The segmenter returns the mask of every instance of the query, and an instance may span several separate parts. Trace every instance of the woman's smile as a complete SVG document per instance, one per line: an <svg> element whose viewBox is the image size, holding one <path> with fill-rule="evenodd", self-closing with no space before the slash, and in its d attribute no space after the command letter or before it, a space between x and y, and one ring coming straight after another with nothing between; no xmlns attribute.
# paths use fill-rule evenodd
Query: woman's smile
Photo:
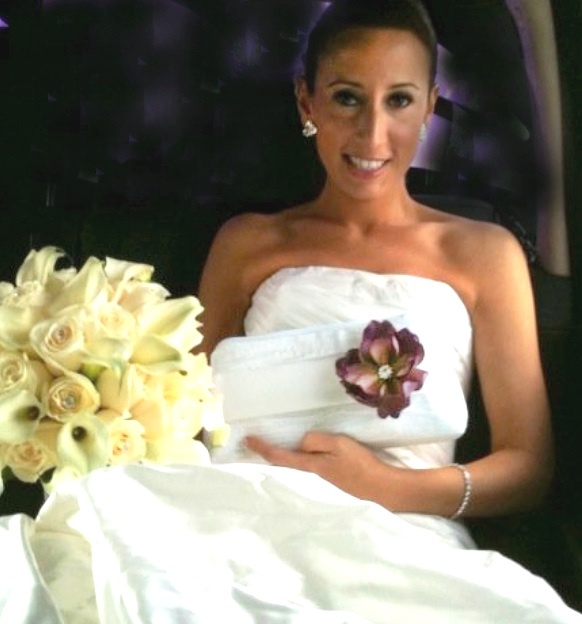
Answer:
<svg viewBox="0 0 582 624"><path fill-rule="evenodd" d="M357 177L363 179L368 179L376 177L382 173L391 160L373 158L375 159L357 157L349 154L344 154L342 159L346 162L351 173Z"/></svg>

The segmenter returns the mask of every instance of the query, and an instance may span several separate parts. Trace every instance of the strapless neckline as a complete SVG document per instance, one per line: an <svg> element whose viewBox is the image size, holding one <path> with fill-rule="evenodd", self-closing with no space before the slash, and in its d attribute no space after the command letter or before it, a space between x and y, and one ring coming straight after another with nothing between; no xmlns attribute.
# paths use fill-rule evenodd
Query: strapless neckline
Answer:
<svg viewBox="0 0 582 624"><path fill-rule="evenodd" d="M471 314L466 304L454 287L447 282L433 278L404 273L382 273L364 269L344 267L338 267L330 265L298 265L282 267L276 270L261 282L252 296L253 300L260 297L261 293L277 282L284 281L290 276L311 275L309 274L335 275L347 277L352 276L360 276L365 279L379 282L383 280L387 281L422 284L424 283L440 289L445 292L461 306L470 320Z"/></svg>

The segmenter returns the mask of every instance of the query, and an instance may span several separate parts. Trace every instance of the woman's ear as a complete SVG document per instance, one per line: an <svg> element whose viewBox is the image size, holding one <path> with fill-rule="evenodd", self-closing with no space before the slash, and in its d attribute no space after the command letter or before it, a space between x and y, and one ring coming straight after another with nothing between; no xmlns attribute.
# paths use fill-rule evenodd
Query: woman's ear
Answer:
<svg viewBox="0 0 582 624"><path fill-rule="evenodd" d="M439 86L435 83L429 92L427 110L424 121L427 124L435 109L436 103L438 99L439 95Z"/></svg>
<svg viewBox="0 0 582 624"><path fill-rule="evenodd" d="M312 112L311 97L305 79L302 77L295 80L295 94L298 111L300 116L302 125L309 119L312 119Z"/></svg>

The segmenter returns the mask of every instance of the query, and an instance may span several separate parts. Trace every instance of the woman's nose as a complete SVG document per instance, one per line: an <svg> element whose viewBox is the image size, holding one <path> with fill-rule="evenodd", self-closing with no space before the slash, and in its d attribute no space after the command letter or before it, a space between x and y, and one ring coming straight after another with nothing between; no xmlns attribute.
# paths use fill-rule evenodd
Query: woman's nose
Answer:
<svg viewBox="0 0 582 624"><path fill-rule="evenodd" d="M359 117L358 133L362 138L367 140L371 145L379 145L387 143L390 125L390 118L386 111L376 106L369 106L364 109Z"/></svg>

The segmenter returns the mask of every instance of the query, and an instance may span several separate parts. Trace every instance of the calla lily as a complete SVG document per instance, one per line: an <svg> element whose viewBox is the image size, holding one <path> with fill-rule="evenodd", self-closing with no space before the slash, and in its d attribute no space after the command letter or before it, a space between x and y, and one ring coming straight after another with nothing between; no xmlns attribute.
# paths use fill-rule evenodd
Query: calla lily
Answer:
<svg viewBox="0 0 582 624"><path fill-rule="evenodd" d="M186 352L191 350L201 342L202 336L198 329L202 324L195 319L203 310L198 298L191 296L175 299L170 299L147 307L139 316L139 327L142 334L157 336L175 348Z"/></svg>
<svg viewBox="0 0 582 624"><path fill-rule="evenodd" d="M144 386L142 377L135 366L130 365L121 373L111 369L107 369L103 370L97 379L96 384L97 389L101 398L101 407L114 410L120 414L127 413L140 400L144 398Z"/></svg>
<svg viewBox="0 0 582 624"><path fill-rule="evenodd" d="M168 290L160 284L153 282L142 282L132 281L124 284L122 288L117 288L115 301L122 307L132 313L137 314L139 310L144 309L148 306L166 300L170 294Z"/></svg>
<svg viewBox="0 0 582 624"><path fill-rule="evenodd" d="M138 365L145 371L151 374L161 374L172 371L181 370L184 368L184 356L183 352L169 344L164 340L156 336L147 335L141 337L135 345L131 357L131 362Z"/></svg>
<svg viewBox="0 0 582 624"><path fill-rule="evenodd" d="M350 349L345 356L336 361L336 371L347 392L356 400L366 405L377 408L378 414L382 419L388 416L396 418L410 403L410 393L422 387L427 373L415 367L424 358L424 350L416 335L405 328L397 331L389 321L371 321L365 329L359 349Z"/></svg>
<svg viewBox="0 0 582 624"><path fill-rule="evenodd" d="M66 255L64 251L54 246L47 246L38 251L34 249L30 251L18 271L16 277L16 285L20 286L26 282L37 281L44 286L53 271L58 259Z"/></svg>
<svg viewBox="0 0 582 624"><path fill-rule="evenodd" d="M125 261L107 257L105 263L105 273L109 282L115 288L111 300L117 302L123 293L125 285L131 281L146 282L150 281L154 271L154 267L150 265Z"/></svg>
<svg viewBox="0 0 582 624"><path fill-rule="evenodd" d="M36 397L30 390L25 389L21 389L6 393L0 396L0 442L5 442L13 444L23 442L33 435L38 426L39 419L42 413L42 408L41 404Z"/></svg>
<svg viewBox="0 0 582 624"><path fill-rule="evenodd" d="M106 257L105 266L105 272L110 282L117 283L132 280L142 281L146 282L150 281L154 271L154 267L147 264L130 262L109 257Z"/></svg>
<svg viewBox="0 0 582 624"><path fill-rule="evenodd" d="M111 448L107 426L96 416L92 414L79 414L64 424L57 438L57 452L60 466L69 466L81 475L106 465L111 453Z"/></svg>
<svg viewBox="0 0 582 624"><path fill-rule="evenodd" d="M60 292L55 298L49 307L49 312L53 314L69 306L78 305L88 305L93 303L99 296L104 297L107 280L103 267L103 263L98 259L94 257L90 257L76 275L68 281Z"/></svg>

